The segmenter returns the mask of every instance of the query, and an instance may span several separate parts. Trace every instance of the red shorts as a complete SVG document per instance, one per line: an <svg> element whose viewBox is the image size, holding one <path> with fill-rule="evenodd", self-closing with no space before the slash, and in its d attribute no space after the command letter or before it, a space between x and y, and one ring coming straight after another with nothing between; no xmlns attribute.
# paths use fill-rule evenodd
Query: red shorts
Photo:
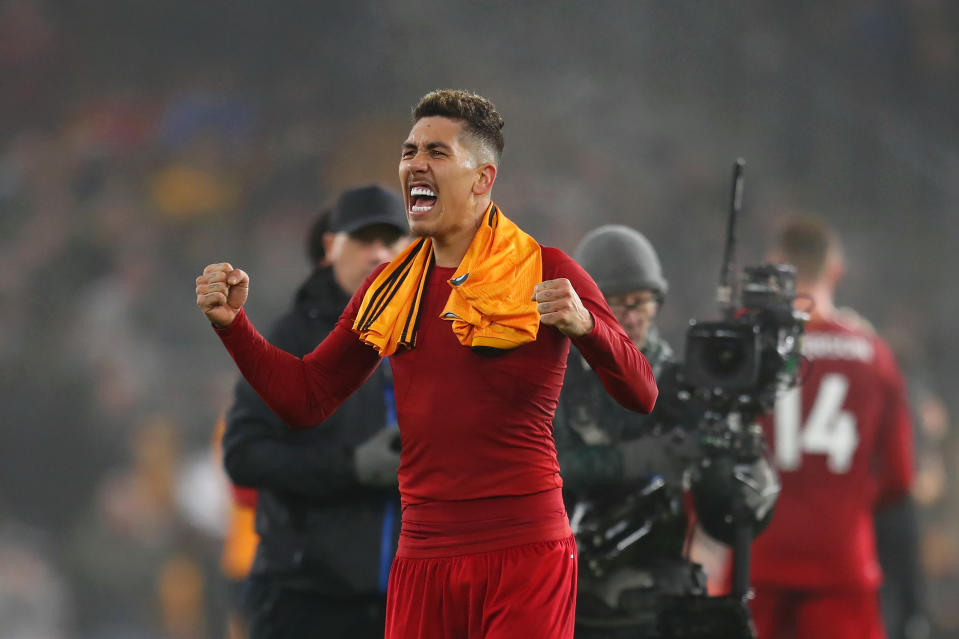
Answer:
<svg viewBox="0 0 959 639"><path fill-rule="evenodd" d="M387 600L386 639L568 639L573 638L577 575L576 543L571 536L559 540L539 542L492 551L440 558L412 558L399 556L394 559L390 576Z"/></svg>
<svg viewBox="0 0 959 639"><path fill-rule="evenodd" d="M751 603L758 639L885 639L885 633L880 615L878 593L871 591L804 591L758 586L754 586L755 597Z"/></svg>

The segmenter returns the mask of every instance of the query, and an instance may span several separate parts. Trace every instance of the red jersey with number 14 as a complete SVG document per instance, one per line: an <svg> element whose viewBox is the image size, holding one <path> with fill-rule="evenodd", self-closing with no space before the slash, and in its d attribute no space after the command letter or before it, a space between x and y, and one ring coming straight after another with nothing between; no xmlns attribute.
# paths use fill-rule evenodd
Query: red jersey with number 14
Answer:
<svg viewBox="0 0 959 639"><path fill-rule="evenodd" d="M753 542L752 581L758 584L790 588L872 589L882 581L875 549L873 512L882 504L907 494L912 480L911 426L902 379L888 346L874 334L833 321L814 320L807 325L803 341L804 364L801 387L786 391L777 402L775 413L762 423L783 484L770 526Z"/></svg>

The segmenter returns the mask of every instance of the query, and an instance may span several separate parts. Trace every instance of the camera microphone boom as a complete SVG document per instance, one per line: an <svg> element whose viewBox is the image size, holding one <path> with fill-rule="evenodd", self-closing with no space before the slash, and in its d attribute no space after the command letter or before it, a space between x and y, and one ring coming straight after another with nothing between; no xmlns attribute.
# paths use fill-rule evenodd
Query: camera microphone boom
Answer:
<svg viewBox="0 0 959 639"><path fill-rule="evenodd" d="M684 376L687 383L706 394L710 405L724 413L735 411L747 421L772 410L777 392L796 383L800 359L800 339L806 315L793 309L793 301L796 296L794 266L769 264L746 266L738 282L731 282L730 273L735 262L736 222L742 206L744 160L738 159L734 166L726 242L717 295L722 320L709 322L691 321L687 332Z"/></svg>
<svg viewBox="0 0 959 639"><path fill-rule="evenodd" d="M730 212L727 223L726 242L720 274L720 280L717 292L717 302L725 313L729 311L732 305L733 291L729 283L730 272L733 267L733 260L735 252L735 228L736 220L741 209L744 180L743 172L746 162L740 157L734 164L730 204Z"/></svg>

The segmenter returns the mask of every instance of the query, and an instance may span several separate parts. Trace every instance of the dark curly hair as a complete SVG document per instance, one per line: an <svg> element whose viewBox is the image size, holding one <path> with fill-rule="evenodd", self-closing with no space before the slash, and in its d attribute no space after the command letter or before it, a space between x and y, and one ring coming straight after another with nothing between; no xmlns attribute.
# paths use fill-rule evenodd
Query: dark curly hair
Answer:
<svg viewBox="0 0 959 639"><path fill-rule="evenodd" d="M492 153L495 165L499 163L504 147L504 138L502 132L504 121L492 103L484 97L462 90L445 89L433 91L423 96L413 110L414 123L424 117L440 116L458 120L464 122L464 131L475 138Z"/></svg>

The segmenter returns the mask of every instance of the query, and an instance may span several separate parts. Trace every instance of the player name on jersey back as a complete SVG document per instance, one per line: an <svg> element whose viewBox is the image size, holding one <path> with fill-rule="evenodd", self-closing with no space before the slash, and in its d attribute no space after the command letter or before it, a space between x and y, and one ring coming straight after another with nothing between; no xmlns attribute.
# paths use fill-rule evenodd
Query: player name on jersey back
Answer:
<svg viewBox="0 0 959 639"><path fill-rule="evenodd" d="M840 333L818 333L812 332L803 336L802 355L810 360L821 359L848 360L872 363L875 354L874 347L870 340L863 336Z"/></svg>

